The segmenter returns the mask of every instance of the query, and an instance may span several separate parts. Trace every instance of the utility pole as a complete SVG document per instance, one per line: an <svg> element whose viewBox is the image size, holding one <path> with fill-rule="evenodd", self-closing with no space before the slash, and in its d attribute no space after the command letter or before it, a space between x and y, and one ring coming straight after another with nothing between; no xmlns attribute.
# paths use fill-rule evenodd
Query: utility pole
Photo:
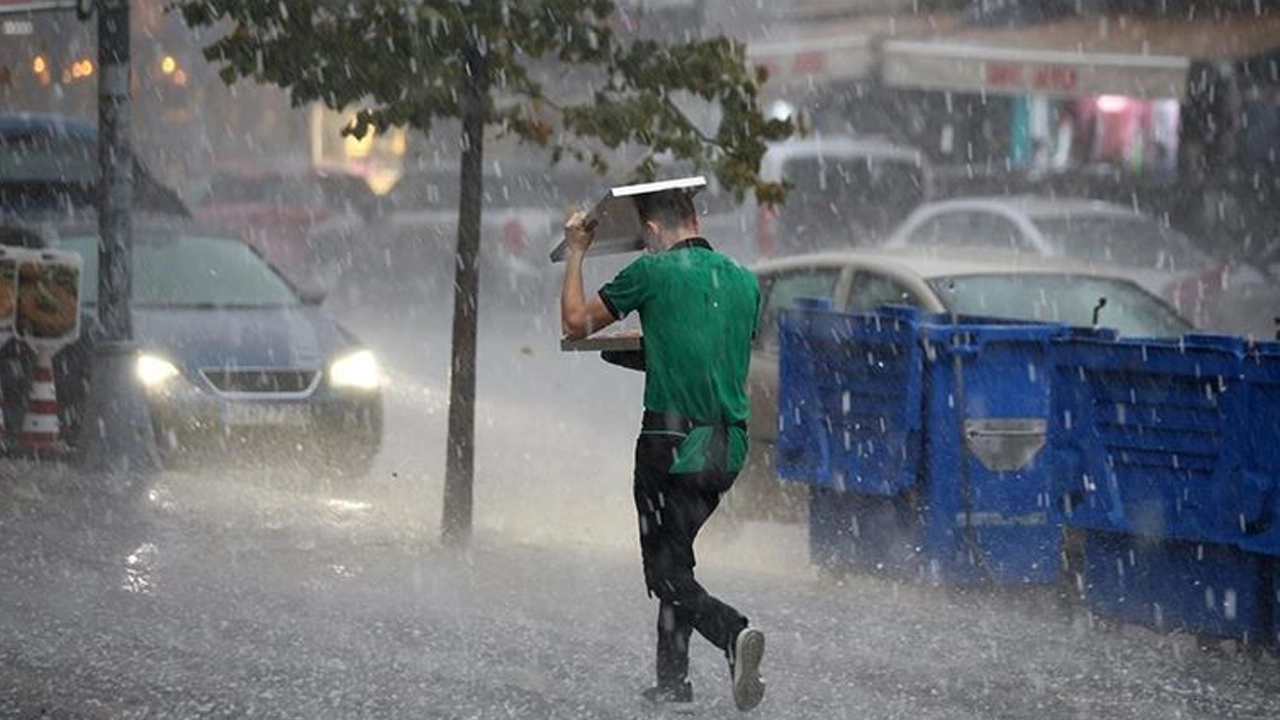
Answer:
<svg viewBox="0 0 1280 720"><path fill-rule="evenodd" d="M132 156L129 138L131 107L129 95L130 51L129 23L130 17L128 0L98 0L98 60L99 64L98 153L100 178L99 189L99 229L100 235L98 309L106 343L132 341L132 328L129 300L131 287L132 205L133 191Z"/></svg>
<svg viewBox="0 0 1280 720"><path fill-rule="evenodd" d="M132 239L133 163L130 136L130 0L97 0L99 85L98 154L99 166L99 203L98 314L103 335L95 341L86 414L82 422L80 444L84 452L83 463L88 470L104 473L115 490L133 488L141 477L159 469L149 408L135 370L138 349L133 339L130 305Z"/></svg>

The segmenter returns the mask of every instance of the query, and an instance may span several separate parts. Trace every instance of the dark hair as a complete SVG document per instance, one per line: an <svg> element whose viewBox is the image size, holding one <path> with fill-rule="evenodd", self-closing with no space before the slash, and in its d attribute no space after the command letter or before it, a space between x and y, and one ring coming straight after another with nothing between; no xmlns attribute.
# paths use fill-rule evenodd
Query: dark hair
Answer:
<svg viewBox="0 0 1280 720"><path fill-rule="evenodd" d="M697 216L691 193L682 189L677 189L638 196L636 200L637 211L641 222L655 221L667 229L673 229L696 220Z"/></svg>

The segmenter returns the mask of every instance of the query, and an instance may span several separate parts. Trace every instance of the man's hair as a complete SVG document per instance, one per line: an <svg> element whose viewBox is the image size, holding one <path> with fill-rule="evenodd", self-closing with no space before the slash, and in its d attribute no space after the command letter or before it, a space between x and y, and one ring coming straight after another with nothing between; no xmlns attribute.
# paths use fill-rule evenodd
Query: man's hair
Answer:
<svg viewBox="0 0 1280 720"><path fill-rule="evenodd" d="M697 216L691 193L682 189L676 189L638 196L636 200L636 205L641 223L653 220L666 229L673 229L696 220Z"/></svg>

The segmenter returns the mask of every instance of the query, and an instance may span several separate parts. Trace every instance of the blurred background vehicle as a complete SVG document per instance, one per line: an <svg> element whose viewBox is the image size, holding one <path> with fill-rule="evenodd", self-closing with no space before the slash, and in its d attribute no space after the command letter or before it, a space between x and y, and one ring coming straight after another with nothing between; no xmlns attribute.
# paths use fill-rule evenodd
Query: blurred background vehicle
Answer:
<svg viewBox="0 0 1280 720"><path fill-rule="evenodd" d="M480 252L482 292L503 304L548 306L555 301L559 276L548 260L548 251L561 239L567 207L591 205L607 187L600 179L564 168L493 166L485 172ZM368 227L367 242L353 251L352 282L342 284L345 290L357 284L368 301L383 293L435 302L450 302L457 243L457 217L460 197L456 167L409 170L382 199L383 213Z"/></svg>
<svg viewBox="0 0 1280 720"><path fill-rule="evenodd" d="M363 238L367 222L378 213L378 200L362 178L348 173L308 168L303 169L262 171L255 166L227 169L213 175L202 189L194 191L194 216L202 222L222 228L246 239L294 282L324 287L332 283L348 264L350 254Z"/></svg>
<svg viewBox="0 0 1280 720"><path fill-rule="evenodd" d="M375 357L355 336L319 309L323 295L301 293L246 242L185 220L153 215L135 217L132 293L134 334L143 351L136 370L146 390L159 447L167 463L179 463L189 458L212 459L248 458L269 464L300 463L312 471L353 479L366 473L380 447L382 435L381 372ZM29 216L0 237L23 238L25 244L71 250L82 256L83 338L55 358L55 375L66 440L76 440L93 343L102 336L96 321L99 240L94 214L67 215L60 213L42 219Z"/></svg>
<svg viewBox="0 0 1280 720"><path fill-rule="evenodd" d="M734 517L800 521L809 496L803 487L777 482L775 459L778 401L778 315L800 298L830 299L834 309L844 312L869 312L882 305L906 305L932 312L1093 326L1096 313L1099 323L1129 337L1178 337L1196 328L1159 297L1122 275L1070 260L1038 258L1016 252L982 250L954 251L945 257L923 250L813 253L765 261L752 267L761 285L762 305L758 336L754 342L748 384L753 412L748 424L749 446L747 465L725 502Z"/></svg>
<svg viewBox="0 0 1280 720"><path fill-rule="evenodd" d="M99 170L96 125L80 120L55 114L31 113L0 113L0 211L10 213L96 207ZM176 192L158 181L136 156L133 161L134 204L139 210L184 216L190 213Z"/></svg>
<svg viewBox="0 0 1280 720"><path fill-rule="evenodd" d="M755 207L755 240L761 257L783 256L800 252L870 246L883 238L918 205L931 197L931 172L925 156L914 148L878 138L847 135L817 135L769 145L761 164L761 177L769 181L784 181L791 187L787 202L777 208Z"/></svg>
<svg viewBox="0 0 1280 720"><path fill-rule="evenodd" d="M885 243L885 248L932 248L936 253L966 252L973 249L994 249L1075 260L1100 269L1124 268L1127 275L1168 301L1203 329L1232 333L1257 332L1256 324L1223 312L1221 307L1257 294L1264 294L1269 282L1262 270L1225 259L1215 259L1187 235L1131 208L1105 202L1080 199L1016 196L1012 197L966 197L928 203L918 206Z"/></svg>

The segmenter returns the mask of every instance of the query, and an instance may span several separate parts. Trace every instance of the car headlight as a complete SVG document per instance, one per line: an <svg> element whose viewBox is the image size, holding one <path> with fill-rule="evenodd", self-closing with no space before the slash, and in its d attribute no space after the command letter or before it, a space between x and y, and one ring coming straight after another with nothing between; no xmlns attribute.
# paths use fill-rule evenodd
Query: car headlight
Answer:
<svg viewBox="0 0 1280 720"><path fill-rule="evenodd" d="M179 369L171 362L155 355L143 354L137 358L135 369L137 378L148 390L161 387L180 375Z"/></svg>
<svg viewBox="0 0 1280 720"><path fill-rule="evenodd" d="M352 388L366 390L376 390L382 385L382 374L378 363L372 352L368 350L359 350L342 357L332 363L329 372L330 384L335 387Z"/></svg>

